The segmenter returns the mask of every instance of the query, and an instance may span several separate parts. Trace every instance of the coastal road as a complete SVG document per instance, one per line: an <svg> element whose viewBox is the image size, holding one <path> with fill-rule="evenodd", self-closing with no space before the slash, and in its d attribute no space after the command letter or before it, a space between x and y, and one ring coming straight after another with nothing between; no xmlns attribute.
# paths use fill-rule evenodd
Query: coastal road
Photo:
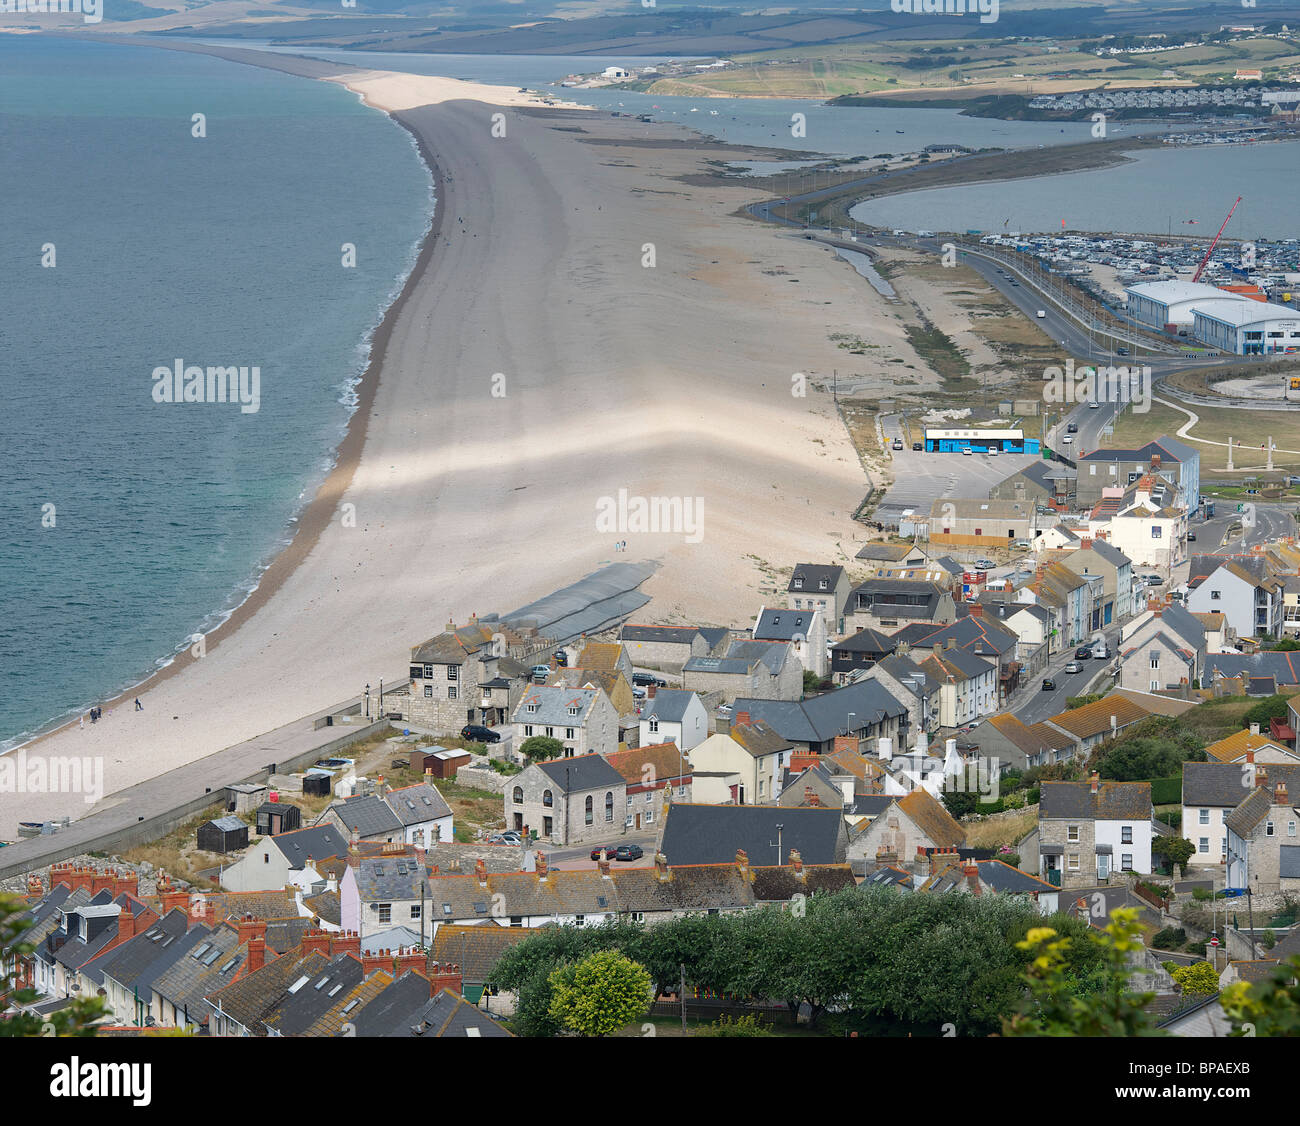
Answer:
<svg viewBox="0 0 1300 1126"><path fill-rule="evenodd" d="M1118 626L1111 626L1102 631L1112 655L1109 659L1079 659L1075 657L1075 647L1056 655L1049 663L1046 671L1036 674L1012 699L1009 710L1025 723L1031 725L1065 711L1067 698L1085 694L1090 683L1105 669L1112 667L1120 630ZM1072 674L1064 672L1064 667L1075 660L1082 668L1079 673ZM1057 688L1051 691L1042 691L1042 680L1049 678L1056 682ZM1095 635L1089 636L1089 645Z"/></svg>
<svg viewBox="0 0 1300 1126"><path fill-rule="evenodd" d="M1242 500L1216 500L1216 518L1199 523L1196 528L1197 540L1188 547L1189 554L1210 554L1247 551L1297 533L1295 515L1298 503L1258 503ZM1242 511L1237 511L1237 504L1242 504Z"/></svg>

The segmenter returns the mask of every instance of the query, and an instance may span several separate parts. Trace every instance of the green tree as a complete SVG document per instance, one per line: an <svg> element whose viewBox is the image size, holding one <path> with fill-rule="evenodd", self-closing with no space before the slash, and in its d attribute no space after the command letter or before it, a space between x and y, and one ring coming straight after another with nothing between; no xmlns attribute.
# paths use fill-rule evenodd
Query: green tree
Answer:
<svg viewBox="0 0 1300 1126"><path fill-rule="evenodd" d="M1071 990L1067 963L1070 951L1077 940L1062 936L1052 927L1034 927L1016 947L1032 956L1023 978L1029 994L1018 1012L1004 1022L1004 1036L1158 1036L1166 1034L1153 1026L1143 1007L1154 997L1153 993L1133 994L1127 988L1127 957L1143 949L1135 908L1116 908L1108 925L1101 931L1090 931L1084 940L1099 948L1107 973L1101 976L1101 987L1084 997Z"/></svg>
<svg viewBox="0 0 1300 1126"><path fill-rule="evenodd" d="M548 761L560 757L563 753L563 744L559 739L547 736L533 736L526 739L520 744L519 752L531 762Z"/></svg>
<svg viewBox="0 0 1300 1126"><path fill-rule="evenodd" d="M1184 995L1193 994L1213 995L1219 992L1218 976L1209 962L1198 962L1185 966L1180 966L1170 971L1173 978L1182 987Z"/></svg>
<svg viewBox="0 0 1300 1126"><path fill-rule="evenodd" d="M1287 961L1279 964L1268 979L1253 984L1238 982L1226 988L1220 998L1220 1004L1233 1025L1232 1036L1300 1036L1300 956L1294 956Z"/></svg>
<svg viewBox="0 0 1300 1126"><path fill-rule="evenodd" d="M816 694L819 690L823 680L815 671L804 669L802 676L802 690L805 695Z"/></svg>
<svg viewBox="0 0 1300 1126"><path fill-rule="evenodd" d="M1260 702L1245 712L1241 719L1241 727L1247 727L1256 723L1260 724L1261 730L1265 729L1271 719L1280 719L1285 720L1288 714L1288 698L1280 695L1273 695Z"/></svg>
<svg viewBox="0 0 1300 1126"><path fill-rule="evenodd" d="M551 1001L550 1013L553 1020L561 1027L586 1036L605 1036L646 1015L651 1001L651 977L644 967L614 950L592 953L576 964L561 967L550 974Z"/></svg>
<svg viewBox="0 0 1300 1126"><path fill-rule="evenodd" d="M1151 848L1152 855L1161 859L1172 865L1177 864L1181 875L1185 878L1189 858L1196 853L1196 846L1189 839L1170 836L1156 836L1152 839Z"/></svg>
<svg viewBox="0 0 1300 1126"><path fill-rule="evenodd" d="M0 1037L39 1037L43 1036L94 1037L96 1024L108 1015L103 998L75 998L64 1008L44 1016L26 1012L11 1013L0 1019ZM21 897L0 893L0 947L6 966L11 958L31 955L35 949L34 945L23 941L21 935L31 927L31 921L22 918L29 906ZM0 968L0 997L10 1006L20 1006L38 1001L41 997L33 988L15 989L15 980L11 970Z"/></svg>

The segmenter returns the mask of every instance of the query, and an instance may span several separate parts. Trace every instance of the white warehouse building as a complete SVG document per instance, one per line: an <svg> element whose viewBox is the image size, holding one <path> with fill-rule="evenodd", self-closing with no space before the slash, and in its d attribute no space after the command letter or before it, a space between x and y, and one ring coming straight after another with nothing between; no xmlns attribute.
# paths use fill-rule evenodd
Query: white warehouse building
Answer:
<svg viewBox="0 0 1300 1126"><path fill-rule="evenodd" d="M1126 289L1129 315L1142 322L1162 330L1171 325L1189 329L1193 327L1196 307L1211 301L1233 301L1258 304L1243 296L1232 294L1211 285L1178 280L1137 284Z"/></svg>
<svg viewBox="0 0 1300 1126"><path fill-rule="evenodd" d="M1193 335L1198 341L1236 355L1261 355L1300 350L1300 311L1284 306L1248 300L1240 303L1214 301L1198 307L1195 312Z"/></svg>

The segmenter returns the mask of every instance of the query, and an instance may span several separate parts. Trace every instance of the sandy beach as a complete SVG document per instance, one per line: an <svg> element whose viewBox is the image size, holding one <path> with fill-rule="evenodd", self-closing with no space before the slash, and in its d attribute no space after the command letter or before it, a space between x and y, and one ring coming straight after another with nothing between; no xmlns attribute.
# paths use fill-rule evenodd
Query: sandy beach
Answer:
<svg viewBox="0 0 1300 1126"><path fill-rule="evenodd" d="M103 756L107 793L292 721L405 672L409 647L472 613L512 610L614 560L657 559L663 565L643 589L653 598L643 620L748 624L764 601L765 570L804 561L842 561L863 537L849 517L867 489L863 472L827 394L791 394L795 372L819 377L849 359L829 337L842 331L868 332L881 306L870 287L826 250L735 215L756 193L740 185L691 187L679 180L734 152L681 130L584 111L533 109L516 90L340 67L311 60L259 55L258 64L346 85L414 133L437 178L438 217L408 283L378 333L357 411L331 475L257 591L207 643L206 657L179 661L138 691L144 711L118 701L100 724L67 727L28 745L28 756ZM702 536L597 532L597 507L623 489L631 496L701 498ZM0 837L13 839L17 821L87 814L80 795L0 795ZM190 47L236 59L254 52Z"/></svg>

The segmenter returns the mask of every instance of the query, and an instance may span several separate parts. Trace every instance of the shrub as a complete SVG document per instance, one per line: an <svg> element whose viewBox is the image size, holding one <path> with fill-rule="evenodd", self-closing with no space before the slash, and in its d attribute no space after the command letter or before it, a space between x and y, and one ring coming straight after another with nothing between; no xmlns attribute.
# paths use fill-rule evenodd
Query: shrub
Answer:
<svg viewBox="0 0 1300 1126"><path fill-rule="evenodd" d="M1264 949L1270 950L1277 944L1277 939L1275 930L1269 929L1264 932L1261 943Z"/></svg>
<svg viewBox="0 0 1300 1126"><path fill-rule="evenodd" d="M1151 940L1151 945L1159 949L1174 950L1184 945L1188 941L1184 928L1166 927L1154 935Z"/></svg>
<svg viewBox="0 0 1300 1126"><path fill-rule="evenodd" d="M1201 887L1196 887L1192 889L1193 899L1199 902L1210 901L1213 897L1211 892Z"/></svg>
<svg viewBox="0 0 1300 1126"><path fill-rule="evenodd" d="M708 1037L769 1037L775 1035L767 1026L759 1023L757 1016L752 1013L735 1017L724 1015L712 1024L696 1030L694 1035Z"/></svg>

